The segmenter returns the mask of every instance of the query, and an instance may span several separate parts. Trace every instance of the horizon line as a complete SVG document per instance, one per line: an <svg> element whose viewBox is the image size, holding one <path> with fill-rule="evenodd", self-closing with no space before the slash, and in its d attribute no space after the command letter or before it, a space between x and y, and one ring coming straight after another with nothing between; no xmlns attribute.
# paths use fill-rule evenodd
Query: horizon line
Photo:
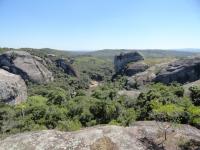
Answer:
<svg viewBox="0 0 200 150"><path fill-rule="evenodd" d="M37 50L48 49L62 51L74 51L78 52L87 51L85 52L89 51L87 52L91 51L95 51L110 50L167 50L165 51L170 50L178 51L181 50L190 50L188 51L195 50L193 51L198 50L200 50L200 48L110 48L94 49L62 49L58 48L42 47L40 48L36 47L38 48L34 47L0 47L0 48L15 49L35 49Z"/></svg>

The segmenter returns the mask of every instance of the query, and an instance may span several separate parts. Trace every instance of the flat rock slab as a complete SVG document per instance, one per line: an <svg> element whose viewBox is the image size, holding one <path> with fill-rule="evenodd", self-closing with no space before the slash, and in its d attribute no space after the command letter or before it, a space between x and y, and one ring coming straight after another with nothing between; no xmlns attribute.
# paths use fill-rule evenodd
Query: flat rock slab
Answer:
<svg viewBox="0 0 200 150"><path fill-rule="evenodd" d="M159 127L160 126L170 125L167 123L162 124L158 125L156 122L150 121L135 122L131 127L109 126L97 126L83 129L83 130L72 132L64 132L53 130L48 130L35 132L31 132L23 133L11 136L5 139L0 141L0 150L50 150L48 149L55 150L137 150L158 149L162 147L158 144L163 141L164 137L162 132ZM163 142L162 146L166 149L170 149L171 150L175 149L179 149L178 144L180 143L180 139L185 141L192 140L190 139L200 142L200 131L197 129L187 125L180 125L180 126L169 129L167 135L167 140Z"/></svg>

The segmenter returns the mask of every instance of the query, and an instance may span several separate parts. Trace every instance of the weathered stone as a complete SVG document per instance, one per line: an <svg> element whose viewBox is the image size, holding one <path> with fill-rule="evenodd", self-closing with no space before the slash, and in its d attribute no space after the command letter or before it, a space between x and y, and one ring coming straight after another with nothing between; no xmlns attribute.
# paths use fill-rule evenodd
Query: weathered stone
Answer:
<svg viewBox="0 0 200 150"><path fill-rule="evenodd" d="M73 76L78 77L78 75L76 71L72 66L70 63L63 59L57 59L56 62L57 67L59 67L63 69L65 73L66 73Z"/></svg>
<svg viewBox="0 0 200 150"><path fill-rule="evenodd" d="M0 141L0 150L25 150L30 149L45 150L49 149L54 150L64 149L69 150L132 150L150 150L148 149L157 150L164 150L162 149L171 150L180 150L183 144L191 141L195 141L195 145L200 143L200 130L197 129L188 125L184 125L172 126L168 123L157 123L153 121L142 121L134 123L131 127L109 126L98 126L94 127L86 128L82 130L73 132L62 132L54 130L49 130L23 133L11 136L5 139ZM166 139L165 141L164 127L169 127L166 133Z"/></svg>
<svg viewBox="0 0 200 150"><path fill-rule="evenodd" d="M128 76L132 76L140 72L144 72L145 70L149 68L149 66L145 63L140 61L140 62L131 63L127 64L127 65L124 70L124 74Z"/></svg>
<svg viewBox="0 0 200 150"><path fill-rule="evenodd" d="M0 102L6 103L9 104L18 104L26 100L27 98L27 90L26 85L23 79L18 75L12 74L2 69L0 69Z"/></svg>
<svg viewBox="0 0 200 150"><path fill-rule="evenodd" d="M143 56L139 53L137 52L131 52L129 53L121 53L120 55L116 56L115 55L114 61L115 69L116 73L118 73L123 69L124 69L127 64L131 62L136 62L142 60L144 60Z"/></svg>
<svg viewBox="0 0 200 150"><path fill-rule="evenodd" d="M157 82L161 82L167 84L174 82L183 83L192 82L197 80L200 79L200 57L196 58L182 59L169 64L169 65L161 70L157 75L154 81Z"/></svg>
<svg viewBox="0 0 200 150"><path fill-rule="evenodd" d="M133 98L137 99L141 92L142 91L136 90L129 90L131 91L125 90L120 90L122 91L118 91L118 93L119 95L123 95Z"/></svg>
<svg viewBox="0 0 200 150"><path fill-rule="evenodd" d="M126 88L130 90L131 89L140 88L147 84L152 82L155 78L157 73L163 68L167 67L169 63L160 63L162 64L157 64L147 69L146 71L138 73L127 79Z"/></svg>
<svg viewBox="0 0 200 150"><path fill-rule="evenodd" d="M28 52L22 51L9 51L1 55L0 56L0 67L12 73L20 75L24 80L28 80L33 82L36 83L47 83L53 80L53 78L52 73L40 62L42 62L41 58L30 55Z"/></svg>

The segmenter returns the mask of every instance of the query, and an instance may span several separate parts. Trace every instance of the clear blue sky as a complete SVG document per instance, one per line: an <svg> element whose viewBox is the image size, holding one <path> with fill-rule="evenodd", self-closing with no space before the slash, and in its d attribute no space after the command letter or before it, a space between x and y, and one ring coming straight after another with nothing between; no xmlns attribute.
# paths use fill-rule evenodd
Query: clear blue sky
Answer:
<svg viewBox="0 0 200 150"><path fill-rule="evenodd" d="M0 47L16 47L14 48L25 47L42 48L46 47L69 50L86 50L112 48L132 48L130 49L161 48L167 49L170 48L200 48L200 0L0 0Z"/></svg>

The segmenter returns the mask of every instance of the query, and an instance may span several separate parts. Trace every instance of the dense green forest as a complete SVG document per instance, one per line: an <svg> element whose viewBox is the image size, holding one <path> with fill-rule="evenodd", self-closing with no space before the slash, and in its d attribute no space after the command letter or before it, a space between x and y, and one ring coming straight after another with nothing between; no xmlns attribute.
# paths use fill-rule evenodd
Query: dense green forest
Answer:
<svg viewBox="0 0 200 150"><path fill-rule="evenodd" d="M81 128L101 124L111 124L127 126L137 120L154 120L178 123L190 124L199 127L200 123L200 87L194 87L190 88L191 93L190 97L184 97L184 90L179 84L173 84L169 86L158 84L149 85L149 89L145 92L141 93L137 99L125 96L117 96L117 92L121 87L120 81L115 83L108 83L101 86L96 89L89 95L83 90L78 89L76 95L72 96L69 90L67 90L58 86L57 87L49 85L38 88L37 86L31 87L30 94L27 102L14 106L2 104L0 106L0 128L1 134L5 134L28 131L46 129L57 129L67 131L76 130Z"/></svg>

